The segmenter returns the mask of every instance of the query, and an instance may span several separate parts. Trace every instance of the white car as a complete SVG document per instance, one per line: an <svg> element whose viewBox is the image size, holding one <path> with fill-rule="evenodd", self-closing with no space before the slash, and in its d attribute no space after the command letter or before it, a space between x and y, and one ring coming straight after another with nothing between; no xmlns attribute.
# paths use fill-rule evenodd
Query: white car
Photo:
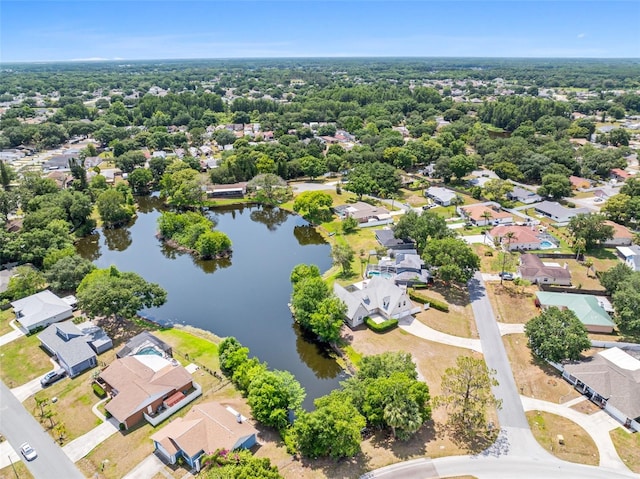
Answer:
<svg viewBox="0 0 640 479"><path fill-rule="evenodd" d="M31 461L35 459L37 456L37 452L31 447L29 443L26 442L20 445L20 451L27 461Z"/></svg>

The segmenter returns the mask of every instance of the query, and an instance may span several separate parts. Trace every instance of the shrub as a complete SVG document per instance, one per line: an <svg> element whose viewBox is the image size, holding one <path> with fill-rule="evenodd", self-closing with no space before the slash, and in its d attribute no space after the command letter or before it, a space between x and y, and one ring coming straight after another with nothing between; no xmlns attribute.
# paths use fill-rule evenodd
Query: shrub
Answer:
<svg viewBox="0 0 640 479"><path fill-rule="evenodd" d="M377 323L373 321L370 317L365 317L365 324L373 331L378 333L382 333L393 329L398 326L398 319L390 319L385 321L381 323Z"/></svg>
<svg viewBox="0 0 640 479"><path fill-rule="evenodd" d="M431 307L437 310L445 312L449 312L449 308L448 304L432 298L423 295L413 290L409 290L409 296L412 300L422 304L428 303Z"/></svg>
<svg viewBox="0 0 640 479"><path fill-rule="evenodd" d="M92 386L94 392L99 398L104 399L107 395L105 391L99 384L93 383Z"/></svg>

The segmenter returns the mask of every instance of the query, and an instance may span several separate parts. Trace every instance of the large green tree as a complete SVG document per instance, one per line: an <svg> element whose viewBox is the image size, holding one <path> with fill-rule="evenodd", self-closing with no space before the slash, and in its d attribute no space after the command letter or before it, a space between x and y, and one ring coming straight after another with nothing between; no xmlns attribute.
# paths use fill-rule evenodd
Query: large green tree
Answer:
<svg viewBox="0 0 640 479"><path fill-rule="evenodd" d="M131 272L121 272L114 266L104 269L97 269L86 275L78 287L77 292L78 306L91 318L99 317L132 318L142 309L162 306L166 301L166 291L156 283L150 283L146 281L138 274Z"/></svg>
<svg viewBox="0 0 640 479"><path fill-rule="evenodd" d="M585 328L572 310L562 310L556 307L550 307L528 322L525 326L525 333L528 339L529 346L534 354L543 359L555 362L566 360L576 360L580 358L581 352L592 347Z"/></svg>
<svg viewBox="0 0 640 479"><path fill-rule="evenodd" d="M613 237L614 231L613 227L605 223L606 217L601 214L590 213L588 214L579 214L570 219L567 230L573 235L574 239L584 239L586 249L590 249L599 244Z"/></svg>
<svg viewBox="0 0 640 479"><path fill-rule="evenodd" d="M247 400L255 419L266 425L282 430L286 428L289 423L288 417L289 411L298 412L305 397L306 393L292 374L287 371L266 371L254 379L250 385Z"/></svg>
<svg viewBox="0 0 640 479"><path fill-rule="evenodd" d="M295 199L292 209L304 217L313 220L320 221L330 216L330 208L333 203L332 196L321 191L307 191L298 195Z"/></svg>
<svg viewBox="0 0 640 479"><path fill-rule="evenodd" d="M423 211L420 215L411 209L402 216L393 228L395 237L405 239L410 238L416 242L416 249L418 253L422 253L428 241L434 239L440 239L454 236L456 234L447 226L443 217L431 211Z"/></svg>
<svg viewBox="0 0 640 479"><path fill-rule="evenodd" d="M56 262L44 273L50 287L55 291L62 292L74 292L85 276L95 269L95 266L89 261L76 254L69 256L64 256Z"/></svg>
<svg viewBox="0 0 640 479"><path fill-rule="evenodd" d="M542 177L542 186L538 187L537 193L542 196L550 197L554 199L559 199L563 197L567 197L571 195L571 183L566 176L559 174L548 174Z"/></svg>
<svg viewBox="0 0 640 479"><path fill-rule="evenodd" d="M105 227L116 227L126 223L131 220L135 213L135 207L132 200L129 200L128 195L120 190L115 188L109 188L101 193L98 197L96 203L99 215Z"/></svg>
<svg viewBox="0 0 640 479"><path fill-rule="evenodd" d="M466 283L480 267L480 262L479 258L471 248L464 240L456 238L443 238L441 239L435 239L427 243L422 256L426 264L431 268L436 278L446 282Z"/></svg>
<svg viewBox="0 0 640 479"><path fill-rule="evenodd" d="M350 401L336 395L330 395L315 400L316 408L313 412L302 412L295 422L291 430L289 440L302 455L309 458L328 457L335 459L354 456L360 451L361 429L365 427L366 421Z"/></svg>

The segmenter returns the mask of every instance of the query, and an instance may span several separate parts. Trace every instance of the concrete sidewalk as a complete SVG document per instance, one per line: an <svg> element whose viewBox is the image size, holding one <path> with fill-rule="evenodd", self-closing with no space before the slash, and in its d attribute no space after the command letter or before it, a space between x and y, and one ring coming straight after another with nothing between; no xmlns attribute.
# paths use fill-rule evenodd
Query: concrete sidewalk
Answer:
<svg viewBox="0 0 640 479"><path fill-rule="evenodd" d="M77 438L66 445L62 449L71 460L75 462L88 454L94 448L114 434L119 431L118 422L112 418L106 421L85 434Z"/></svg>
<svg viewBox="0 0 640 479"><path fill-rule="evenodd" d="M12 463L21 462L21 457L12 447L9 441L5 440L0 443L0 469L7 467L9 467Z"/></svg>
<svg viewBox="0 0 640 479"><path fill-rule="evenodd" d="M524 409L528 411L533 410L538 410L548 412L562 416L574 422L583 428L589 435L597 446L599 453L599 465L608 468L627 471L629 470L625 463L621 460L609 435L609 431L620 427L622 425L602 410L590 415L583 414L562 404L557 404L524 396L520 396Z"/></svg>
<svg viewBox="0 0 640 479"><path fill-rule="evenodd" d="M24 333L18 329L14 329L14 330L8 333L1 336L0 337L0 347L13 341L25 335L24 334Z"/></svg>
<svg viewBox="0 0 640 479"><path fill-rule="evenodd" d="M479 339L464 338L450 335L433 329L429 327L413 317L410 317L399 320L399 326L400 328L417 337L439 343L462 348L469 349L479 352L482 352L481 344Z"/></svg>

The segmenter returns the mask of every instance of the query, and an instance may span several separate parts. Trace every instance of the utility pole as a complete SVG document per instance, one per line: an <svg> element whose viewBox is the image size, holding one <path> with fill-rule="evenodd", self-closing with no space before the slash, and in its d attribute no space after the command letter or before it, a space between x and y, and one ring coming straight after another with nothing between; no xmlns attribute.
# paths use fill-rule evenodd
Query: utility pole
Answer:
<svg viewBox="0 0 640 479"><path fill-rule="evenodd" d="M9 460L14 473L17 479L19 479L19 477L12 460L10 455L8 455Z"/></svg>

